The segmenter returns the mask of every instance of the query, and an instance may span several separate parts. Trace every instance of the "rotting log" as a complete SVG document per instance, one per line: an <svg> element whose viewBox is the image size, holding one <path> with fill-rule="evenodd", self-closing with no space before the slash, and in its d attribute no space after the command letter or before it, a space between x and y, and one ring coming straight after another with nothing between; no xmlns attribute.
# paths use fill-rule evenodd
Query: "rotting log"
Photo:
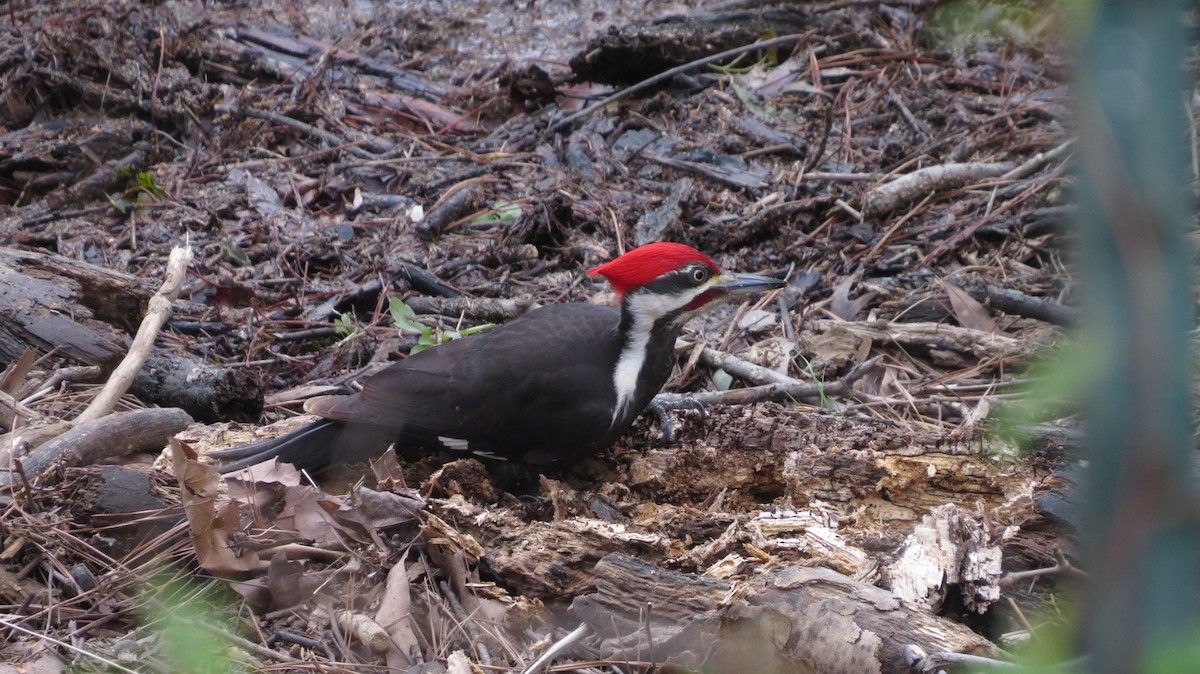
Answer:
<svg viewBox="0 0 1200 674"><path fill-rule="evenodd" d="M139 399L159 405L181 408L198 420L209 422L231 420L251 422L257 420L261 414L263 406L262 388L246 368L217 367L176 354L157 351L151 355L134 381L131 390Z"/></svg>
<svg viewBox="0 0 1200 674"><path fill-rule="evenodd" d="M1028 494L1054 479L1022 464L997 462L984 451L984 442L947 431L857 419L770 402L746 406L711 409L700 438L686 433L679 446L644 450L629 454L618 479L637 493L653 493L657 500L701 504L723 491L726 504L742 503L748 508L778 497L797 505L819 501L861 508L882 521L914 521L931 508L949 502L966 508L1003 506L1019 494ZM683 418L688 426L701 423L691 418Z"/></svg>
<svg viewBox="0 0 1200 674"><path fill-rule="evenodd" d="M61 489L72 495L68 501L74 520L105 533L91 542L113 559L128 559L128 555L141 548L148 557L172 544L173 538L160 538L154 546L143 548L148 542L160 537L183 523L183 510L156 490L162 488L163 474L145 466L124 466L104 465L68 469ZM178 537L184 537L184 530L180 527Z"/></svg>
<svg viewBox="0 0 1200 674"><path fill-rule="evenodd" d="M6 320L0 321L0 360L9 361L17 359L30 345L44 352L53 351L77 361L90 364L113 365L125 351L124 335L134 329L153 291L150 285L136 278L57 255L0 247L0 315Z"/></svg>
<svg viewBox="0 0 1200 674"><path fill-rule="evenodd" d="M794 7L774 7L716 12L700 11L682 15L674 15L649 22L630 24L596 36L578 53L570 59L570 66L579 79L610 84L628 84L639 81L671 68L742 45L751 44L767 33L780 35L807 31L812 25L812 16L802 9Z"/></svg>
<svg viewBox="0 0 1200 674"><path fill-rule="evenodd" d="M64 356L80 363L112 369L125 354L129 334L136 330L154 288L150 282L58 255L0 247L0 363L15 360L29 347ZM198 420L257 420L262 408L262 388L245 369L217 367L180 355L155 350L130 389L143 402L182 408Z"/></svg>
<svg viewBox="0 0 1200 674"><path fill-rule="evenodd" d="M432 499L430 508L467 539L487 572L505 587L524 595L550 600L577 596L593 587L595 562L610 553L621 553L695 572L728 564L734 575L761 563L809 562L831 566L862 579L876 573L875 555L847 541L873 541L872 550L897 552L907 534L936 507L949 503L984 517L997 528L1015 527L1004 545L1019 545L1025 525L1044 519L1036 498L1061 483L1051 472L1020 463L999 461L984 452L981 441L964 439L950 430L915 429L765 403L746 407L712 407L700 433L695 417L684 417L678 444L664 448L647 448L652 431L644 421L607 458L595 457L559 475L562 481L542 486L555 508L553 520L528 522L470 504L475 495L466 489L458 500Z"/></svg>
<svg viewBox="0 0 1200 674"><path fill-rule="evenodd" d="M963 626L910 605L886 591L823 568L793 566L745 581L733 582L670 571L625 555L610 554L595 564L596 592L575 599L570 609L602 639L597 649L602 659L647 661L712 674L752 672L765 673L859 674L873 672L884 674L910 672L903 652L906 645L919 645L925 652L951 652L990 656L997 652L991 643Z"/></svg>

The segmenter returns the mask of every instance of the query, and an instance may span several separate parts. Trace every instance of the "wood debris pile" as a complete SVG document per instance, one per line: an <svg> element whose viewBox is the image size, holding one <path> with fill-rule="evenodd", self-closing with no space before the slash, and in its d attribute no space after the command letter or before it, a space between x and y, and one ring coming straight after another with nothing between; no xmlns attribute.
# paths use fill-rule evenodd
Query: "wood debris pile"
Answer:
<svg viewBox="0 0 1200 674"><path fill-rule="evenodd" d="M212 637L237 670L537 671L563 660L586 672L651 671L664 665L709 671L918 671L946 652L994 656L1005 632L1028 638L1027 610L1069 569L1062 481L1053 470L1072 438L1069 426L1021 426L1035 453L987 430L1026 401L1024 367L1075 320L1062 255L1065 169L1072 152L1062 58L1045 42L1054 24L1031 2L1023 37L955 34L928 3L803 3L745 11L715 5L647 22L666 3L576 3L578 13L481 1L466 15L434 3L350 3L334 14L320 3L86 2L52 6L16 1L0 15L0 308L0 445L6 452L0 535L0 611L8 661L29 658L114 663L138 671L173 671L169 615L186 607L221 606L186 632ZM495 489L479 464L406 451L316 485L278 465L222 479L201 458L207 449L249 442L263 420L286 426L303 399L341 389L350 376L482 323L510 320L537 303L610 300L582 271L632 246L661 239L687 241L728 269L786 275L789 287L753 305L727 308L689 329L669 391L704 401L709 414L678 413L675 443L659 447L649 419L609 452L543 478L541 499L522 499ZM172 249L190 245L193 257L165 323L104 418L80 421L152 310ZM142 452L142 464L98 466L101 456ZM769 34L771 48L743 48ZM740 54L702 65L721 50Z"/></svg>

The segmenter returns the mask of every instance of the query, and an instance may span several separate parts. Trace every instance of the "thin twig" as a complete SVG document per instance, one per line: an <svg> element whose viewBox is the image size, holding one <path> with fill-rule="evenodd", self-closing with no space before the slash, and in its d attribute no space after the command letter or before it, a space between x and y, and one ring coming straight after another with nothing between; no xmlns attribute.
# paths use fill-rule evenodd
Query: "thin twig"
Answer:
<svg viewBox="0 0 1200 674"><path fill-rule="evenodd" d="M127 391L150 354L159 331L170 317L172 310L172 303L180 293L192 255L190 246L174 248L170 255L162 288L150 299L148 310L126 356L114 371L101 391L90 404L74 421L76 425L105 416L114 409L119 398Z"/></svg>
<svg viewBox="0 0 1200 674"><path fill-rule="evenodd" d="M521 674L537 674L543 670L562 653L574 644L585 637L590 629L586 623L582 623L577 628L549 647L546 651L524 670Z"/></svg>
<svg viewBox="0 0 1200 674"><path fill-rule="evenodd" d="M670 403L689 398L705 406L714 405L748 404L757 402L772 401L781 402L799 399L818 399L824 396L844 396L850 393L854 382L863 377L875 367L879 357L874 357L856 366L836 381L828 383L806 383L800 382L796 385L773 383L760 386L722 391L681 394L675 393L661 394L654 399Z"/></svg>

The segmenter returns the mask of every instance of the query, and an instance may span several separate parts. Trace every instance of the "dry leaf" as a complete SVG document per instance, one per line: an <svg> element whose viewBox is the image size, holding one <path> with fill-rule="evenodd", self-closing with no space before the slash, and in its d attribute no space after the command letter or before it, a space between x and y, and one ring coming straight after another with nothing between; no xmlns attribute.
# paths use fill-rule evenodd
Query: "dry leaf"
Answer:
<svg viewBox="0 0 1200 674"><path fill-rule="evenodd" d="M955 317L961 326L990 333L998 332L995 323L986 309L965 291L943 280L942 284L949 298Z"/></svg>
<svg viewBox="0 0 1200 674"><path fill-rule="evenodd" d="M231 545L231 534L241 530L238 504L228 501L218 508L220 475L214 467L196 461L196 452L179 440L172 438L170 444L173 468L181 489L181 500L188 522L192 541L199 565L214 575L230 575L263 568L264 564L253 550L235 551Z"/></svg>
<svg viewBox="0 0 1200 674"><path fill-rule="evenodd" d="M414 654L419 655L420 651L419 641L412 623L410 582L402 559L392 567L387 576L384 592L374 619L390 634L392 645L386 656L388 667L395 671L406 671L418 662Z"/></svg>
<svg viewBox="0 0 1200 674"><path fill-rule="evenodd" d="M859 275L856 273L843 278L833 287L830 305L830 310L841 319L848 321L855 321L866 302L866 296L853 301L849 297L850 288L858 279Z"/></svg>

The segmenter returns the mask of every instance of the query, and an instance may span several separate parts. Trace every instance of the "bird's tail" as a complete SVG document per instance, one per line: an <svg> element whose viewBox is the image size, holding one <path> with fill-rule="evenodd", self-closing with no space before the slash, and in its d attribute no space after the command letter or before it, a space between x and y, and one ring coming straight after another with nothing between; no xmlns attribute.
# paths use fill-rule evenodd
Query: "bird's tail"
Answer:
<svg viewBox="0 0 1200 674"><path fill-rule="evenodd" d="M212 452L208 455L216 459L233 461L220 467L221 473L230 473L273 458L294 465L297 469L317 473L334 464L373 458L381 455L393 438L384 430L322 419L278 437L249 445Z"/></svg>

